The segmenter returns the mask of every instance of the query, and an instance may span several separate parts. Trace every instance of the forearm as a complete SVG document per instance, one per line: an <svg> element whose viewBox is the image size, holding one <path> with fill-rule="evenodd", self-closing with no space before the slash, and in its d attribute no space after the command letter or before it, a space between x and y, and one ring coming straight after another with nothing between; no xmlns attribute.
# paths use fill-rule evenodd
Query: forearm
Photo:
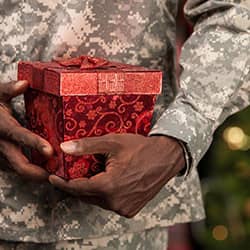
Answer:
<svg viewBox="0 0 250 250"><path fill-rule="evenodd" d="M152 130L150 134L163 134L173 136L185 143L192 159L193 166L197 165L211 143L213 134L216 128L230 115L240 110L249 105L250 93L249 73L250 61L249 50L250 52L250 11L244 3L234 3L227 1L191 1L186 4L186 12L196 23L194 32L183 48L180 62L183 69L180 80L181 87L179 93L174 101L161 117Z"/></svg>

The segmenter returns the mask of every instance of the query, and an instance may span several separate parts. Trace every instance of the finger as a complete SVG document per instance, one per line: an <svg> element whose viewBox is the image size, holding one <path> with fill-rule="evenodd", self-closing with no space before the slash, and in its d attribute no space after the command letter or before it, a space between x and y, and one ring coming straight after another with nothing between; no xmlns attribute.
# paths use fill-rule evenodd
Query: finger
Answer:
<svg viewBox="0 0 250 250"><path fill-rule="evenodd" d="M12 98L24 93L27 90L28 86L28 82L26 81L15 81L17 82L13 82L4 84L0 84L0 101L2 101L6 102L10 100Z"/></svg>
<svg viewBox="0 0 250 250"><path fill-rule="evenodd" d="M105 177L103 177L104 173L101 173L97 175L90 178L80 178L67 181L57 176L53 175L49 176L49 181L50 183L58 188L75 196L93 196L97 197L102 196L105 186L104 181L105 183Z"/></svg>
<svg viewBox="0 0 250 250"><path fill-rule="evenodd" d="M114 153L121 148L120 147L122 146L109 135L104 135L106 136L94 137L86 138L82 139L65 142L61 144L61 148L65 153L78 156L80 155L93 154L99 154Z"/></svg>
<svg viewBox="0 0 250 250"><path fill-rule="evenodd" d="M35 149L42 154L47 157L49 157L53 155L53 149L49 142L44 139L41 137L33 133L27 129L18 125L14 125L10 126L7 126L0 131L0 136L7 139L15 142L22 146L26 146Z"/></svg>
<svg viewBox="0 0 250 250"><path fill-rule="evenodd" d="M39 152L45 156L50 157L53 155L53 148L49 142L41 137L37 135L25 128L20 126L21 127L17 127L16 132L15 134L14 132L12 139L22 145L30 147L37 150Z"/></svg>
<svg viewBox="0 0 250 250"><path fill-rule="evenodd" d="M0 150L3 155L7 160L9 163L17 173L25 178L36 181L43 181L48 180L48 178L49 174L43 169L42 168L31 163L29 161L22 153L20 149L15 145L11 143L6 141L0 140Z"/></svg>
<svg viewBox="0 0 250 250"><path fill-rule="evenodd" d="M52 185L57 187L58 188L75 196L81 196L86 195L84 196L89 196L93 195L94 191L94 189L92 186L90 179L84 178L76 179L68 181L65 180L57 176L53 175L49 176L49 181Z"/></svg>

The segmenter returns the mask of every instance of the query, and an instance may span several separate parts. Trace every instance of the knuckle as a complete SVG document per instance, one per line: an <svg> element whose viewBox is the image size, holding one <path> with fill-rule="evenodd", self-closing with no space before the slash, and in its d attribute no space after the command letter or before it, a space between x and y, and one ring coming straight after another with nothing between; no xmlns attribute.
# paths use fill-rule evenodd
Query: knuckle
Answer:
<svg viewBox="0 0 250 250"><path fill-rule="evenodd" d="M43 142L40 138L40 137L34 134L28 130L24 129L21 127L22 128L18 128L19 133L18 133L19 135L17 139L18 143L22 146L29 146L41 152L42 151L44 146Z"/></svg>
<svg viewBox="0 0 250 250"><path fill-rule="evenodd" d="M5 138L13 139L14 136L15 138L15 132L16 134L15 129L16 131L16 126L8 124L8 126L3 126L1 129L1 135Z"/></svg>
<svg viewBox="0 0 250 250"><path fill-rule="evenodd" d="M106 141L111 143L119 141L118 140L118 134L112 133L108 134L107 134L102 137L106 140L104 141Z"/></svg>
<svg viewBox="0 0 250 250"><path fill-rule="evenodd" d="M88 145L85 140L79 139L80 140L76 140L74 141L76 145L77 150L87 150L88 149Z"/></svg>
<svg viewBox="0 0 250 250"><path fill-rule="evenodd" d="M5 141L0 140L0 151L3 155L4 154L7 152L7 147L6 143L3 142Z"/></svg>
<svg viewBox="0 0 250 250"><path fill-rule="evenodd" d="M20 127L16 125L10 125L10 127L9 125L7 129L6 127L6 134L5 132L6 138L7 138L11 140L16 142L22 146L25 142L25 139L23 134L20 129L22 127Z"/></svg>
<svg viewBox="0 0 250 250"><path fill-rule="evenodd" d="M103 139L104 138L109 141L113 141L116 140L117 136L117 134L113 133L108 133L110 134L103 135Z"/></svg>
<svg viewBox="0 0 250 250"><path fill-rule="evenodd" d="M119 150L123 148L123 144L122 144L120 139L119 138L117 134L113 134L112 136L112 134L108 137L107 138L106 142L105 140L106 145L110 148L115 148L113 149Z"/></svg>
<svg viewBox="0 0 250 250"><path fill-rule="evenodd" d="M27 173L23 168L19 166L14 163L13 162L12 166L18 174L19 175L23 177L27 177Z"/></svg>

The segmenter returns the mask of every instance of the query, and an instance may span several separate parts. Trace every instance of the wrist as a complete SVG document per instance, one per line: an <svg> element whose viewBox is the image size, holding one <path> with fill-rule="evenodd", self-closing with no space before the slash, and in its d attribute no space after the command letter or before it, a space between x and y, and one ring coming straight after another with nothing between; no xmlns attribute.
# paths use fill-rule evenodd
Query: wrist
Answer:
<svg viewBox="0 0 250 250"><path fill-rule="evenodd" d="M182 175L186 173L187 169L186 159L185 156L185 152L181 141L173 137L162 135L153 135L155 136L151 136L151 138L153 137L155 141L155 145L164 153L164 152L168 152L166 155L166 161L173 164L175 167L176 171L176 175Z"/></svg>

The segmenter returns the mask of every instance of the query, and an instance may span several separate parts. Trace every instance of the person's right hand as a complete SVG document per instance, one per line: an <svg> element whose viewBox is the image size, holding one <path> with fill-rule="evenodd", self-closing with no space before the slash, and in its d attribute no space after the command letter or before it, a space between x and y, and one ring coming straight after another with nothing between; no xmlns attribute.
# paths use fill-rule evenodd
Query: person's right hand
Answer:
<svg viewBox="0 0 250 250"><path fill-rule="evenodd" d="M51 145L44 139L33 133L27 129L21 126L16 119L12 116L12 112L10 106L10 102L12 98L17 96L25 92L28 87L28 83L25 81L18 81L5 84L0 83L0 153L8 162L11 167L20 175L25 178L36 181L44 181L48 179L48 173L44 169L29 162L29 161L25 156L22 151L22 147L25 146L35 149L43 155L48 158L53 155L53 149Z"/></svg>

